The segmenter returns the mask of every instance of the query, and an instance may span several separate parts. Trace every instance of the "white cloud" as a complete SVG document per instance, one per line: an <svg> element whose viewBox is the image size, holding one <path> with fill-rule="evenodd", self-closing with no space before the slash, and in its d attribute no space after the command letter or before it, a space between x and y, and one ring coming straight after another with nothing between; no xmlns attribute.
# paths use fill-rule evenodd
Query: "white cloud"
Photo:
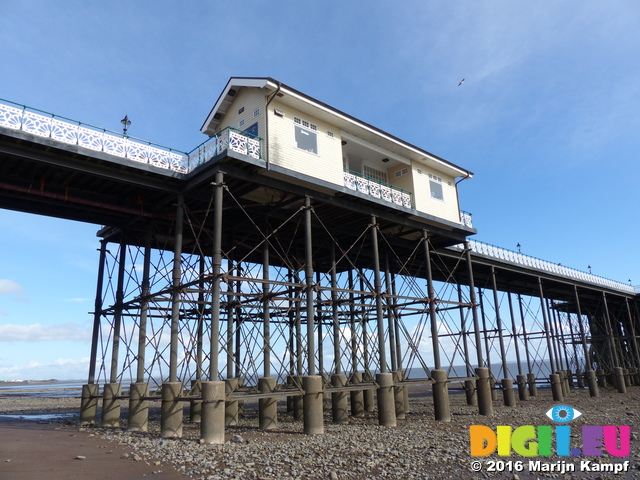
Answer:
<svg viewBox="0 0 640 480"><path fill-rule="evenodd" d="M91 333L90 329L82 328L77 324L71 323L48 325L35 324L29 325L16 325L12 324L0 325L0 342L10 342L14 341L25 342L64 341L87 341L91 338Z"/></svg>
<svg viewBox="0 0 640 480"><path fill-rule="evenodd" d="M49 362L29 362L23 365L0 365L0 379L11 380L19 379L34 380L51 379L55 378L60 380L81 379L87 375L89 363L89 357L75 359L56 359Z"/></svg>
<svg viewBox="0 0 640 480"><path fill-rule="evenodd" d="M9 294L15 294L20 293L24 290L22 286L10 280L4 279L0 279L0 295Z"/></svg>

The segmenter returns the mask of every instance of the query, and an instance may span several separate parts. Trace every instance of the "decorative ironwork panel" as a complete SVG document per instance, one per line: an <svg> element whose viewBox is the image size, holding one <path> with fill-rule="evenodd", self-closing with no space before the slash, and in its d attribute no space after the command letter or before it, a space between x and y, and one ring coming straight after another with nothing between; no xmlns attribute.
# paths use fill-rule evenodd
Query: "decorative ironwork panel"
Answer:
<svg viewBox="0 0 640 480"><path fill-rule="evenodd" d="M369 181L365 178L361 177L357 177L357 181L358 191L365 194L369 194Z"/></svg>
<svg viewBox="0 0 640 480"><path fill-rule="evenodd" d="M383 200L390 202L392 202L391 188L387 186L383 185L381 185L381 196Z"/></svg>
<svg viewBox="0 0 640 480"><path fill-rule="evenodd" d="M0 104L0 125L5 127L19 130L21 128L22 120L22 114L23 110L18 108L2 104Z"/></svg>
<svg viewBox="0 0 640 480"><path fill-rule="evenodd" d="M229 149L238 153L247 155L247 137L237 132L229 130Z"/></svg>
<svg viewBox="0 0 640 480"><path fill-rule="evenodd" d="M402 197L402 203L404 207L408 208L412 208L411 195L403 192L401 195Z"/></svg>
<svg viewBox="0 0 640 480"><path fill-rule="evenodd" d="M259 140L251 138L247 138L247 141L248 155L256 159L260 159L260 144Z"/></svg>
<svg viewBox="0 0 640 480"><path fill-rule="evenodd" d="M22 119L22 130L29 133L40 136L45 137L50 137L50 122L51 118L36 114L28 111L24 111Z"/></svg>
<svg viewBox="0 0 640 480"><path fill-rule="evenodd" d="M397 205L401 206L403 205L401 192L399 190L393 189L392 190L392 195L393 203Z"/></svg>
<svg viewBox="0 0 640 480"><path fill-rule="evenodd" d="M78 125L73 124L54 118L52 118L50 122L50 136L51 138L64 143L75 145L78 143Z"/></svg>
<svg viewBox="0 0 640 480"><path fill-rule="evenodd" d="M369 182L369 194L374 197L377 198L381 198L380 186L381 186L379 183L371 180Z"/></svg>
<svg viewBox="0 0 640 480"><path fill-rule="evenodd" d="M103 151L103 139L104 135L103 132L97 132L88 128L82 126L78 126L78 140L77 144L82 147L97 151ZM123 156L124 150L123 148L121 156ZM113 155L117 155L116 153L112 153Z"/></svg>
<svg viewBox="0 0 640 480"><path fill-rule="evenodd" d="M350 173L346 172L344 172L344 186L354 191L358 189L357 188L356 176Z"/></svg>

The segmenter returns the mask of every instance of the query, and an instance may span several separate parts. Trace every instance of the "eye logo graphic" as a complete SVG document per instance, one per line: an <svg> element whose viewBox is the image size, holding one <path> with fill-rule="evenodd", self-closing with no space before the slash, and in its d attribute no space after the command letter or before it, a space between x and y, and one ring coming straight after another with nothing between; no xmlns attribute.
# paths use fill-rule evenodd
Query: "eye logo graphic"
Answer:
<svg viewBox="0 0 640 480"><path fill-rule="evenodd" d="M575 408L565 405L558 405L548 410L545 414L548 418L556 422L561 423L566 423L576 419L583 414Z"/></svg>

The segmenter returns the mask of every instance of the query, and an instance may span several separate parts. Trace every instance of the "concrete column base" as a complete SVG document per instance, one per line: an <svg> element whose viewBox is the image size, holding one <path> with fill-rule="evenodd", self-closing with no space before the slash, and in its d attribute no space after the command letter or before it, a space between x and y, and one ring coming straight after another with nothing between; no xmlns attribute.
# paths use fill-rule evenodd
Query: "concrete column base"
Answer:
<svg viewBox="0 0 640 480"><path fill-rule="evenodd" d="M331 395L331 406L333 423L340 424L347 424L349 419L348 416L348 407L347 392L333 392ZM331 385L334 387L342 387L346 386L346 376L342 374L335 374L331 376Z"/></svg>
<svg viewBox="0 0 640 480"><path fill-rule="evenodd" d="M518 388L518 393L520 401L525 401L529 400L529 392L527 386L526 380L526 376L524 375L517 375L516 379Z"/></svg>
<svg viewBox="0 0 640 480"><path fill-rule="evenodd" d="M616 382L615 383L618 392L621 393L626 393L627 391L624 370L622 367L615 367L614 370L614 374Z"/></svg>
<svg viewBox="0 0 640 480"><path fill-rule="evenodd" d="M535 375L532 373L528 373L527 376L527 380L529 389L529 393L531 397L536 397L538 394Z"/></svg>
<svg viewBox="0 0 640 480"><path fill-rule="evenodd" d="M566 370L562 370L558 372L556 372L560 375L561 383L562 387L563 397L566 398L569 396L570 392L570 387L568 377L568 373L570 373Z"/></svg>
<svg viewBox="0 0 640 480"><path fill-rule="evenodd" d="M468 406L477 406L476 385L476 380L465 380L464 384L464 388L466 397L466 402Z"/></svg>
<svg viewBox="0 0 640 480"><path fill-rule="evenodd" d="M375 409L375 397L373 389L367 389L363 391L364 407L366 412L373 412ZM373 381L371 374L365 372L363 375L363 381L368 383Z"/></svg>
<svg viewBox="0 0 640 480"><path fill-rule="evenodd" d="M494 413L489 374L489 369L485 367L480 367L475 369L476 376L478 377L476 381L476 386L479 414L486 416L493 416Z"/></svg>
<svg viewBox="0 0 640 480"><path fill-rule="evenodd" d="M626 386L629 387L632 385L631 379L630 370L626 368L623 368L624 377Z"/></svg>
<svg viewBox="0 0 640 480"><path fill-rule="evenodd" d="M261 398L259 401L259 428L265 430L271 430L277 428L277 398ZM273 377L262 377L258 379L258 388L260 393L270 393L274 391L276 386L276 379Z"/></svg>
<svg viewBox="0 0 640 480"><path fill-rule="evenodd" d="M395 413L395 405L393 387L393 377L392 373L378 373L376 376L376 381L379 386L377 390L378 416L380 426L394 427L397 425Z"/></svg>
<svg viewBox="0 0 640 480"><path fill-rule="evenodd" d="M238 424L239 406L238 401L233 400L231 401L225 401L225 426L234 426ZM238 378L231 378L224 381L225 385L225 396L230 395L238 389L240 383Z"/></svg>
<svg viewBox="0 0 640 480"><path fill-rule="evenodd" d="M304 416L303 405L303 395L297 395L289 398L293 399L291 400L293 416L294 420L303 420ZM290 376L290 384L299 387L302 385L302 376Z"/></svg>
<svg viewBox="0 0 640 480"><path fill-rule="evenodd" d="M556 373L550 375L550 380L553 399L554 401L561 402L563 401L564 397L563 397L561 380L560 375Z"/></svg>
<svg viewBox="0 0 640 480"><path fill-rule="evenodd" d="M144 432L148 431L149 403L144 397L149 396L149 384L142 382L130 384L129 397L128 429L132 431L139 431Z"/></svg>
<svg viewBox="0 0 640 480"><path fill-rule="evenodd" d="M585 377L590 394L590 396L595 398L599 396L599 390L598 383L596 378L596 374L592 369L585 371Z"/></svg>
<svg viewBox="0 0 640 480"><path fill-rule="evenodd" d="M80 415L80 426L84 426L95 425L97 420L98 394L98 384L86 384L82 387Z"/></svg>
<svg viewBox="0 0 640 480"><path fill-rule="evenodd" d="M446 370L435 369L431 371L431 377L434 382L432 386L434 405L435 420L446 422L451 422L450 403L448 389L448 380Z"/></svg>
<svg viewBox="0 0 640 480"><path fill-rule="evenodd" d="M103 427L112 428L120 427L121 401L118 397L121 395L121 384L117 383L104 384L103 396L102 417L102 421L101 423Z"/></svg>
<svg viewBox="0 0 640 480"><path fill-rule="evenodd" d="M200 426L201 430L200 436L202 443L209 444L225 444L225 382L221 381L202 381L202 417Z"/></svg>
<svg viewBox="0 0 640 480"><path fill-rule="evenodd" d="M305 392L303 406L304 433L310 435L317 435L324 434L323 409L323 386L322 377L317 374L312 376L303 376L302 379L303 388Z"/></svg>
<svg viewBox="0 0 640 480"><path fill-rule="evenodd" d="M576 372L576 378L577 388L579 389L583 389L585 386L584 377L582 371L579 369L577 369Z"/></svg>
<svg viewBox="0 0 640 480"><path fill-rule="evenodd" d="M490 372L489 371L490 376L489 379L492 401L497 401L498 399L498 393L496 387L496 380L492 373Z"/></svg>
<svg viewBox="0 0 640 480"><path fill-rule="evenodd" d="M396 415L396 420L403 420L406 418L406 414L405 397L404 392L407 388L403 385L398 385L404 378L403 371L395 371L392 372L394 383L394 400Z"/></svg>
<svg viewBox="0 0 640 480"><path fill-rule="evenodd" d="M364 406L364 395L362 390L358 391L354 391L350 392L351 416L356 417L360 417L364 416L365 409ZM354 372L351 376L351 383L356 385L362 382L362 374L359 372Z"/></svg>
<svg viewBox="0 0 640 480"><path fill-rule="evenodd" d="M200 423L201 421L202 404L201 400L195 400L190 402L190 407L189 412L190 418L190 422L195 423ZM202 380L192 380L191 385L191 394L195 396L201 397L202 387Z"/></svg>
<svg viewBox="0 0 640 480"><path fill-rule="evenodd" d="M181 382L166 382L162 384L161 417L161 436L168 438L178 438L182 437L183 423L183 407L182 403L179 399L182 392L183 386Z"/></svg>
<svg viewBox="0 0 640 480"><path fill-rule="evenodd" d="M515 393L513 387L513 380L509 378L504 378L501 382L503 393L503 402L505 406L510 407L515 407L516 405Z"/></svg>
<svg viewBox="0 0 640 480"><path fill-rule="evenodd" d="M600 388L606 388L607 386L607 382L605 373L603 369L598 369L596 372L597 380L599 389Z"/></svg>

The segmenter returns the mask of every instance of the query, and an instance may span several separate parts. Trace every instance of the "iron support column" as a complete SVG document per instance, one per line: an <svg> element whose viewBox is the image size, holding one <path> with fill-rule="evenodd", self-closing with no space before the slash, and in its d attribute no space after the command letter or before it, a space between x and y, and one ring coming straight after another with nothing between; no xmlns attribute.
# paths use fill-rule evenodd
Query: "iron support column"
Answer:
<svg viewBox="0 0 640 480"><path fill-rule="evenodd" d="M218 170L215 175L213 186L214 186L213 238L212 267L212 280L211 327L210 354L210 362L209 381L216 381L219 376L219 340L220 330L219 326L220 322L220 295L222 252L222 225L224 178L224 174Z"/></svg>
<svg viewBox="0 0 640 480"><path fill-rule="evenodd" d="M542 280L540 277L537 277L539 294L541 309L543 317L543 321L546 340L547 346L551 369L552 374L557 371L555 360L553 356L553 349L552 342L550 336L549 324L546 312L545 306L545 302L543 293Z"/></svg>
<svg viewBox="0 0 640 480"><path fill-rule="evenodd" d="M180 302L181 292L180 290L181 276L182 244L183 236L184 212L184 203L183 198L180 194L177 199L175 226L174 254L172 276L172 307L171 326L170 349L169 376L169 382L177 382L178 345L180 330Z"/></svg>
<svg viewBox="0 0 640 480"><path fill-rule="evenodd" d="M94 384L97 359L98 342L100 334L100 320L102 313L102 305L103 301L102 297L103 281L106 258L106 247L107 243L104 239L100 241L100 249L97 284L96 291L96 295L94 307L94 317L91 346L88 384Z"/></svg>
<svg viewBox="0 0 640 480"><path fill-rule="evenodd" d="M112 353L110 375L109 383L114 383L117 381L118 373L118 366L120 331L123 306L124 290L124 274L126 259L127 246L123 234L120 242L118 272L115 308L114 319Z"/></svg>
<svg viewBox="0 0 640 480"><path fill-rule="evenodd" d="M313 262L311 212L311 201L309 197L305 197L305 283L305 295L307 322L307 349L308 375L312 376L316 375L315 356L314 321L314 295Z"/></svg>
<svg viewBox="0 0 640 480"><path fill-rule="evenodd" d="M377 330L379 351L380 373L387 373L388 371L386 360L386 347L384 337L384 320L380 271L379 253L377 231L377 218L372 215L370 228L371 230L372 252L374 272L374 289L376 305Z"/></svg>
<svg viewBox="0 0 640 480"><path fill-rule="evenodd" d="M439 343L437 319L435 289L433 283L430 252L428 236L426 230L423 230L422 235L422 239L424 247L424 251L426 267L427 283L427 291L429 303L429 309L431 329L432 343L434 362L434 369L439 370L441 369L441 364Z"/></svg>

